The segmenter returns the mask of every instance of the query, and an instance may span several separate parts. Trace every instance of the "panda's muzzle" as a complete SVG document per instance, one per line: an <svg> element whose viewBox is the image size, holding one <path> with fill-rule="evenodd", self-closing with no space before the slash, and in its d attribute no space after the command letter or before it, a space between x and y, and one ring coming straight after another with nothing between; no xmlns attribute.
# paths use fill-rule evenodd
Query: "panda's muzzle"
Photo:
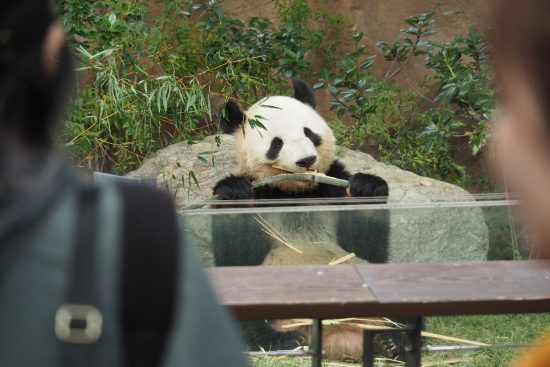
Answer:
<svg viewBox="0 0 550 367"><path fill-rule="evenodd" d="M307 169L311 168L316 161L317 161L317 157L315 156L308 156L310 157L303 158L295 162L296 166Z"/></svg>

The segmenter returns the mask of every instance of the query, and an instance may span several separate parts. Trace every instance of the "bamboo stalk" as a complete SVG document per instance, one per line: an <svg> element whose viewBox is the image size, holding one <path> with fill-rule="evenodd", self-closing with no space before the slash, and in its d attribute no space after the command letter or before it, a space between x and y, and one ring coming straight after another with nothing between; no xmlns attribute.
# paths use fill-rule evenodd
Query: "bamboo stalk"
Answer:
<svg viewBox="0 0 550 367"><path fill-rule="evenodd" d="M290 174L283 174L262 179L253 182L252 184L253 188L257 188L268 185L281 182L307 182L307 181L347 188L349 185L349 181L341 179L334 178L329 176L313 173L292 173Z"/></svg>
<svg viewBox="0 0 550 367"><path fill-rule="evenodd" d="M263 227L262 230L263 231L289 248L294 251L300 254L303 254L303 251L300 250L294 246L280 234L280 232L275 229L271 224L260 215L256 215L256 221Z"/></svg>
<svg viewBox="0 0 550 367"><path fill-rule="evenodd" d="M291 357L295 356L300 357L306 357L311 355L305 350L301 349L299 350L289 350L267 351L250 351L244 352L246 356L255 357Z"/></svg>
<svg viewBox="0 0 550 367"><path fill-rule="evenodd" d="M364 325L380 326L382 328L384 324L386 324L389 322L378 319L372 319L364 318L366 319L350 318L346 318L342 319L328 320L323 320L322 324L326 326L337 325L341 324ZM309 319L296 319L296 323L290 324L282 325L282 328L285 329L294 328L304 326L311 326L313 320ZM368 322L368 324L349 323L352 321ZM383 327L387 329L387 326Z"/></svg>
<svg viewBox="0 0 550 367"><path fill-rule="evenodd" d="M267 234L274 238L274 239L278 241L293 251L294 251L300 254L303 254L303 252L281 238L275 235L271 232L270 231L263 228L262 227L262 231Z"/></svg>
<svg viewBox="0 0 550 367"><path fill-rule="evenodd" d="M210 197L201 201L196 204L193 204L183 207L183 210L199 209L202 208L207 205L209 201L219 200L219 196L217 195Z"/></svg>
<svg viewBox="0 0 550 367"><path fill-rule="evenodd" d="M474 341L463 339L448 336L422 331L422 336L429 338L432 338L442 340L455 342L465 344L477 346L489 346L489 344Z"/></svg>
<svg viewBox="0 0 550 367"><path fill-rule="evenodd" d="M464 363L472 361L473 360L469 357L464 357L466 358L459 358L443 360L439 361L423 362L421 366L422 367L430 367L443 366L447 366L453 364Z"/></svg>
<svg viewBox="0 0 550 367"><path fill-rule="evenodd" d="M328 265L332 266L340 264L345 262L355 257L356 255L355 253L351 253L347 255L331 262Z"/></svg>
<svg viewBox="0 0 550 367"><path fill-rule="evenodd" d="M252 182L253 189L280 182L307 182L307 181L347 188L349 185L349 181L335 178L314 172L310 172L306 173L299 173L283 174L265 178ZM199 209L207 205L209 201L220 200L219 196L215 195L196 204L192 204L184 207L182 210Z"/></svg>

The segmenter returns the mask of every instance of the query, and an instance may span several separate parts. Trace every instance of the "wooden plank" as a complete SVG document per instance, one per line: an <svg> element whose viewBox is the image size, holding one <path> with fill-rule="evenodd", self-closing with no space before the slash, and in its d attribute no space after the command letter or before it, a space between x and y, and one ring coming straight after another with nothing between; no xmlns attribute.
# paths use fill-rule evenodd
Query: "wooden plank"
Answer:
<svg viewBox="0 0 550 367"><path fill-rule="evenodd" d="M446 263L318 266L285 266L212 268L205 270L213 283L222 304L232 309L238 319L316 318L328 318L394 316L464 315L473 314L550 312L550 262L529 261L523 262Z"/></svg>
<svg viewBox="0 0 550 367"><path fill-rule="evenodd" d="M271 318L307 318L311 317L326 318L337 318L352 313L359 312L362 308L378 303L354 268L347 266L311 266L279 266L211 268L206 270L207 275L213 283L217 294L222 304L230 308L238 319L248 320Z"/></svg>
<svg viewBox="0 0 550 367"><path fill-rule="evenodd" d="M412 264L395 264L356 266L359 272L389 316L446 315L546 312L550 311L550 263L543 261L526 261L522 262L446 263Z"/></svg>

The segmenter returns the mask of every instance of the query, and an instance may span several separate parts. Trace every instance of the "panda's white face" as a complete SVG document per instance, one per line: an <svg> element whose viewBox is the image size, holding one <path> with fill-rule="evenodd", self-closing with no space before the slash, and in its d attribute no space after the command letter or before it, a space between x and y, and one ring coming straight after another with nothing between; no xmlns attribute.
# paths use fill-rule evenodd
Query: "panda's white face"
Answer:
<svg viewBox="0 0 550 367"><path fill-rule="evenodd" d="M264 99L255 104L245 113L247 122L237 133L240 161L239 173L257 179L268 177L285 172L304 172L309 169L324 173L329 169L334 159L335 151L335 136L323 118L311 107L291 97L277 96ZM278 186L286 191L300 191L311 187L311 183L296 182L298 183L285 183ZM265 128L251 126L250 120L259 121Z"/></svg>

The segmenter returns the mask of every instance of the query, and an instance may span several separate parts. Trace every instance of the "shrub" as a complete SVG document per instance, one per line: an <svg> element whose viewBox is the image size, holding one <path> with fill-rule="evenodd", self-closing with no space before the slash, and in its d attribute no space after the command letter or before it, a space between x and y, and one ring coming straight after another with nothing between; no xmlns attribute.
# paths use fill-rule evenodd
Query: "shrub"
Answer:
<svg viewBox="0 0 550 367"><path fill-rule="evenodd" d="M219 2L204 0L164 0L161 14L152 22L148 17L147 2L142 0L133 2L110 0L95 2L84 0L58 0L58 4L62 10L62 19L75 45L81 68L83 85L73 104L66 122L62 142L69 146L77 162L89 169L122 173L137 167L143 158L152 152L176 141L192 141L206 132L213 133L217 131L211 122L216 118L217 106L230 97L246 104L267 94L286 92L288 77L300 76L311 68L305 56L320 37L316 32L310 32L307 19L309 12L302 7L307 14L299 14L305 23L299 26L296 22L299 0L287 4L277 3L282 23L278 27L266 18L252 17L244 23L234 18L226 16Z"/></svg>
<svg viewBox="0 0 550 367"><path fill-rule="evenodd" d="M457 36L449 42L436 42L429 39L435 32L432 12L406 19L399 36L393 43L377 43L390 67L384 78L376 78L371 71L376 58L366 54L362 33L352 35L356 49L340 58L333 48L345 35L346 20L325 10L312 9L305 0L273 0L278 16L277 24L257 16L242 21L226 15L220 1L202 0L163 0L160 14L154 19L149 18L148 3L143 0L129 1L106 0L98 2L83 0L56 0L62 11L62 19L72 38L79 59L82 85L68 116L61 143L69 146L77 162L88 169L124 173L137 167L148 154L176 141L193 141L205 134L215 133L218 107L230 97L246 105L268 94L288 93L288 77L320 78L314 88L325 88L333 96L331 106L337 117L332 123L340 143L355 148L374 147L381 160L427 176L463 184L468 182L465 168L455 160L457 140L468 139L473 155L477 155L486 144L494 101L487 35L473 29L465 36ZM427 97L401 88L395 84L394 77L407 67L411 59L423 57L437 92L435 98L426 103ZM324 71L314 70L318 64L324 65Z"/></svg>
<svg viewBox="0 0 550 367"><path fill-rule="evenodd" d="M340 143L353 147L360 147L366 144L376 147L380 158L384 161L426 176L461 184L467 182L466 168L456 162L456 140L465 137L469 139L472 154L477 155L486 144L489 136L489 122L495 106L489 55L489 38L472 28L467 37L458 36L448 43L434 42L428 38L435 34L434 28L433 13L424 13L414 17L408 18L399 38L391 44L381 42L377 45L391 66L383 79L377 79L369 72L376 58L365 54L365 46L361 44L363 33L354 35L355 50L342 58L333 70L324 71L315 88L326 88L333 97L331 108L336 111L338 120L333 123ZM429 78L436 81L437 95L434 100L429 100L429 108L425 107L427 97L416 93L402 90L392 82L393 78L404 69L411 59L421 56L426 58L425 66L432 72Z"/></svg>

